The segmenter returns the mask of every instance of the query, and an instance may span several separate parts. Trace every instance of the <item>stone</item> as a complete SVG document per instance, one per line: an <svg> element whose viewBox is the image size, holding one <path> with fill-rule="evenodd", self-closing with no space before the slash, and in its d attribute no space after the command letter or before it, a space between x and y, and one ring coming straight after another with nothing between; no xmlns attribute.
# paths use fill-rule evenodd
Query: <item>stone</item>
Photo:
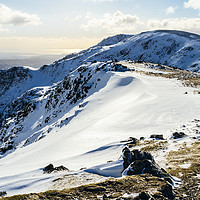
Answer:
<svg viewBox="0 0 200 200"><path fill-rule="evenodd" d="M142 151L140 151L136 149L136 150L131 151L133 152L133 156L132 157L133 161L138 160L143 160L147 159L152 161L155 162L153 157L150 153Z"/></svg>
<svg viewBox="0 0 200 200"><path fill-rule="evenodd" d="M174 139L182 138L186 136L184 132L174 132L172 136Z"/></svg>
<svg viewBox="0 0 200 200"><path fill-rule="evenodd" d="M130 150L129 148L125 147L122 151L122 157L124 162L123 163L123 171L132 163L133 159L133 155Z"/></svg>
<svg viewBox="0 0 200 200"><path fill-rule="evenodd" d="M164 139L163 135L159 134L153 134L149 137L155 139L164 140Z"/></svg>
<svg viewBox="0 0 200 200"><path fill-rule="evenodd" d="M162 172L159 168L153 161L145 159L146 160L136 160L130 164L128 168L126 170L126 174L129 175L135 175L147 173L157 177L164 177L163 173Z"/></svg>
<svg viewBox="0 0 200 200"><path fill-rule="evenodd" d="M4 196L8 193L5 191L0 191L0 197L3 196Z"/></svg>
<svg viewBox="0 0 200 200"><path fill-rule="evenodd" d="M142 192L139 194L139 198L142 200L149 200L151 197L148 193L144 192Z"/></svg>
<svg viewBox="0 0 200 200"><path fill-rule="evenodd" d="M164 196L170 199L174 199L175 197L173 190L172 185L171 185L167 183L168 184L164 184L166 185L161 186L161 190L160 191L162 192L163 196Z"/></svg>
<svg viewBox="0 0 200 200"><path fill-rule="evenodd" d="M50 164L48 165L43 169L44 173L51 173L52 172L54 168L53 164Z"/></svg>
<svg viewBox="0 0 200 200"><path fill-rule="evenodd" d="M43 169L44 173L49 173L61 171L67 171L65 170L69 171L69 169L68 169L62 165L57 167L54 167L53 164L50 164L48 165Z"/></svg>

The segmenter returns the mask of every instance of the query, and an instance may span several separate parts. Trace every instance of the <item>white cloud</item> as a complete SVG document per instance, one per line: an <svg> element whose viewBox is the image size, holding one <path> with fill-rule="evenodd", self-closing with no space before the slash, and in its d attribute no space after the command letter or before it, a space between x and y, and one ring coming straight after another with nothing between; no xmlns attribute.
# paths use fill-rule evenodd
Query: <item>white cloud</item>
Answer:
<svg viewBox="0 0 200 200"><path fill-rule="evenodd" d="M30 24L34 25L38 25L42 22L40 22L40 18L35 14L31 14L23 12L16 10L14 10L2 4L0 4L0 25L26 25Z"/></svg>
<svg viewBox="0 0 200 200"><path fill-rule="evenodd" d="M167 14L173 14L177 8L178 7L173 7L172 6L168 7L165 11L165 14L169 15Z"/></svg>
<svg viewBox="0 0 200 200"><path fill-rule="evenodd" d="M148 28L152 30L159 29L173 29L187 31L195 32L200 33L200 18L172 18L168 19L161 20L157 19L152 19L148 20L147 25Z"/></svg>
<svg viewBox="0 0 200 200"><path fill-rule="evenodd" d="M97 33L111 34L126 33L134 34L145 30L159 30L157 29L179 30L197 33L200 34L200 18L167 18L162 20L160 19L150 19L146 21L144 21L140 20L138 16L135 15L125 14L119 11L116 11L116 12L112 14L106 13L99 17L95 16L95 14L88 12L86 16L83 18L86 22L87 23L81 25L81 28L91 33L94 31Z"/></svg>
<svg viewBox="0 0 200 200"><path fill-rule="evenodd" d="M99 18L96 18L93 14L93 13L88 12L85 18L87 22L85 23L87 24L82 24L81 27L82 28L87 31L89 31L92 29L96 28L100 28L110 33L129 32L134 31L138 25L144 24L143 23L137 16L128 14L123 14L122 12L118 11L117 11L113 14L106 13Z"/></svg>
<svg viewBox="0 0 200 200"><path fill-rule="evenodd" d="M200 10L200 1L198 0L188 0L188 2L184 2L184 7L187 8L191 8Z"/></svg>

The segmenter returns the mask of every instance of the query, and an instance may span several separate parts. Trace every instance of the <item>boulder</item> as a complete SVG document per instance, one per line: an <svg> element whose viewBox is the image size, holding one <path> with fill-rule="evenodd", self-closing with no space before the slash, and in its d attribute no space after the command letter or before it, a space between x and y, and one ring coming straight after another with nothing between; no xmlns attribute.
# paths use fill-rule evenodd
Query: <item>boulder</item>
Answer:
<svg viewBox="0 0 200 200"><path fill-rule="evenodd" d="M0 191L0 197L7 195L7 192L5 191Z"/></svg>
<svg viewBox="0 0 200 200"><path fill-rule="evenodd" d="M50 164L48 165L43 169L44 173L51 173L54 169L54 168L53 164Z"/></svg>
<svg viewBox="0 0 200 200"><path fill-rule="evenodd" d="M157 165L153 157L150 153L142 151L136 149L131 152L129 148L125 147L123 150L123 154L122 156L124 161L123 166L124 167L122 173L122 175L137 175L147 173L153 175L151 176L161 177L159 178L169 177L169 174L163 169L158 166L160 165ZM169 182L171 183L170 180Z"/></svg>
<svg viewBox="0 0 200 200"><path fill-rule="evenodd" d="M153 134L149 137L155 139L164 140L164 139L163 135L159 134Z"/></svg>
<svg viewBox="0 0 200 200"><path fill-rule="evenodd" d="M168 184L166 184L162 186L160 191L162 192L163 196L164 196L170 199L174 199L175 198L175 194L174 194L172 185L171 185L167 183Z"/></svg>
<svg viewBox="0 0 200 200"><path fill-rule="evenodd" d="M48 165L43 169L44 173L49 173L61 171L69 171L67 168L62 165L57 167L54 167L53 164L50 164Z"/></svg>
<svg viewBox="0 0 200 200"><path fill-rule="evenodd" d="M132 159L133 161L140 160L146 160L144 159L150 160L154 162L155 162L153 156L149 153L144 151L140 151L136 149L137 150L133 150L132 152L133 154L132 155Z"/></svg>
<svg viewBox="0 0 200 200"><path fill-rule="evenodd" d="M172 136L174 139L182 138L186 136L184 132L174 132Z"/></svg>
<svg viewBox="0 0 200 200"><path fill-rule="evenodd" d="M147 173L157 177L162 177L160 178L164 177L164 175L161 170L153 161L145 159L146 160L136 160L130 164L128 168L124 171L124 175L135 175Z"/></svg>
<svg viewBox="0 0 200 200"><path fill-rule="evenodd" d="M129 148L127 147L125 147L122 151L122 157L124 162L123 163L123 170L125 170L133 161L133 155Z"/></svg>
<svg viewBox="0 0 200 200"><path fill-rule="evenodd" d="M147 200L151 199L151 197L148 193L144 192L141 192L139 195L139 199L143 200Z"/></svg>

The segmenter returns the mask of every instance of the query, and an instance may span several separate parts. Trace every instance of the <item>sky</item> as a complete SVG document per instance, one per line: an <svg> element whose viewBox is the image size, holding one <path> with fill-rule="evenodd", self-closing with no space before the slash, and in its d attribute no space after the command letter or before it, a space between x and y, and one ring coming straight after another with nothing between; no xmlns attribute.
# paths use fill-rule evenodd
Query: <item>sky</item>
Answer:
<svg viewBox="0 0 200 200"><path fill-rule="evenodd" d="M24 56L44 54L62 54L81 49L85 49L97 43L106 37L121 33L126 34L136 34L145 31L160 29L171 29L182 30L200 34L200 0L72 0L0 0L0 59L3 57L23 54Z"/></svg>

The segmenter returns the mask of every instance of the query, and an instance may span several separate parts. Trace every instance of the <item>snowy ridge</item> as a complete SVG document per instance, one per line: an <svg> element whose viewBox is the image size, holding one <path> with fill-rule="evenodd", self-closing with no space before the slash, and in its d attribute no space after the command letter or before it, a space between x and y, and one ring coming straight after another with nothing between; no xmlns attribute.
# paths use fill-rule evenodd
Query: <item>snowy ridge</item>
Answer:
<svg viewBox="0 0 200 200"><path fill-rule="evenodd" d="M42 130L48 123L52 123L52 118L54 122L57 122L55 126L63 126L60 124L64 123L67 124L71 119L71 117L61 121L59 125L57 121L64 112L67 113L71 110L76 103L91 95L93 93L98 91L98 84L101 80L100 76L101 78L108 71L128 71L128 69L119 64L109 63L104 63L99 62L92 64L86 64L79 67L79 68L68 75L60 82L50 87L37 87L27 91L22 95L15 100L8 104L1 117L1 139L0 137L1 145L1 153L4 153L9 150L14 149L20 144L23 145L27 145L42 138L47 133L49 133L52 128L48 128L48 130ZM27 136L27 130L29 133ZM92 89L92 92L89 90Z"/></svg>
<svg viewBox="0 0 200 200"><path fill-rule="evenodd" d="M163 31L158 31L146 32L136 35L118 35L105 39L98 44L86 50L81 51L81 52L68 55L62 59L59 60L50 65L45 65L38 70L31 70L27 68L14 68L6 70L0 70L0 74L2 78L3 82L0 82L1 95L0 108L0 112L5 108L7 104L14 100L28 90L34 87L49 86L59 81L63 80L65 76L86 62L90 62L99 61L106 62L110 60L129 60L142 61L171 66L198 72L200 69L200 56L199 58L200 43L199 36L194 34L178 31ZM18 73L20 76L20 81L17 77Z"/></svg>
<svg viewBox="0 0 200 200"><path fill-rule="evenodd" d="M143 137L148 138L152 134L163 134L165 138L170 138L173 130L185 123L199 117L200 113L199 95L195 95L193 87L184 87L177 79L169 79L158 76L147 76L144 72L163 74L173 73L173 69L162 71L159 67L152 64L148 65L142 64L143 61L162 64L194 71L199 71L199 55L200 43L197 35L174 31L153 31L131 36L127 35L118 35L104 40L100 43L86 50L66 56L50 65L46 65L37 70L33 70L26 68L13 68L0 71L2 78L0 84L1 89L0 108L0 170L1 190L7 191L8 195L32 192L40 192L48 189L51 181L58 176L54 174L43 174L42 169L50 163L67 166L73 172L86 167L85 172L96 173L105 176L120 177L122 166L121 151L125 144L120 142L130 137ZM198 73L190 73L192 77ZM106 164L110 160L115 161ZM136 60L141 64L135 63Z"/></svg>

